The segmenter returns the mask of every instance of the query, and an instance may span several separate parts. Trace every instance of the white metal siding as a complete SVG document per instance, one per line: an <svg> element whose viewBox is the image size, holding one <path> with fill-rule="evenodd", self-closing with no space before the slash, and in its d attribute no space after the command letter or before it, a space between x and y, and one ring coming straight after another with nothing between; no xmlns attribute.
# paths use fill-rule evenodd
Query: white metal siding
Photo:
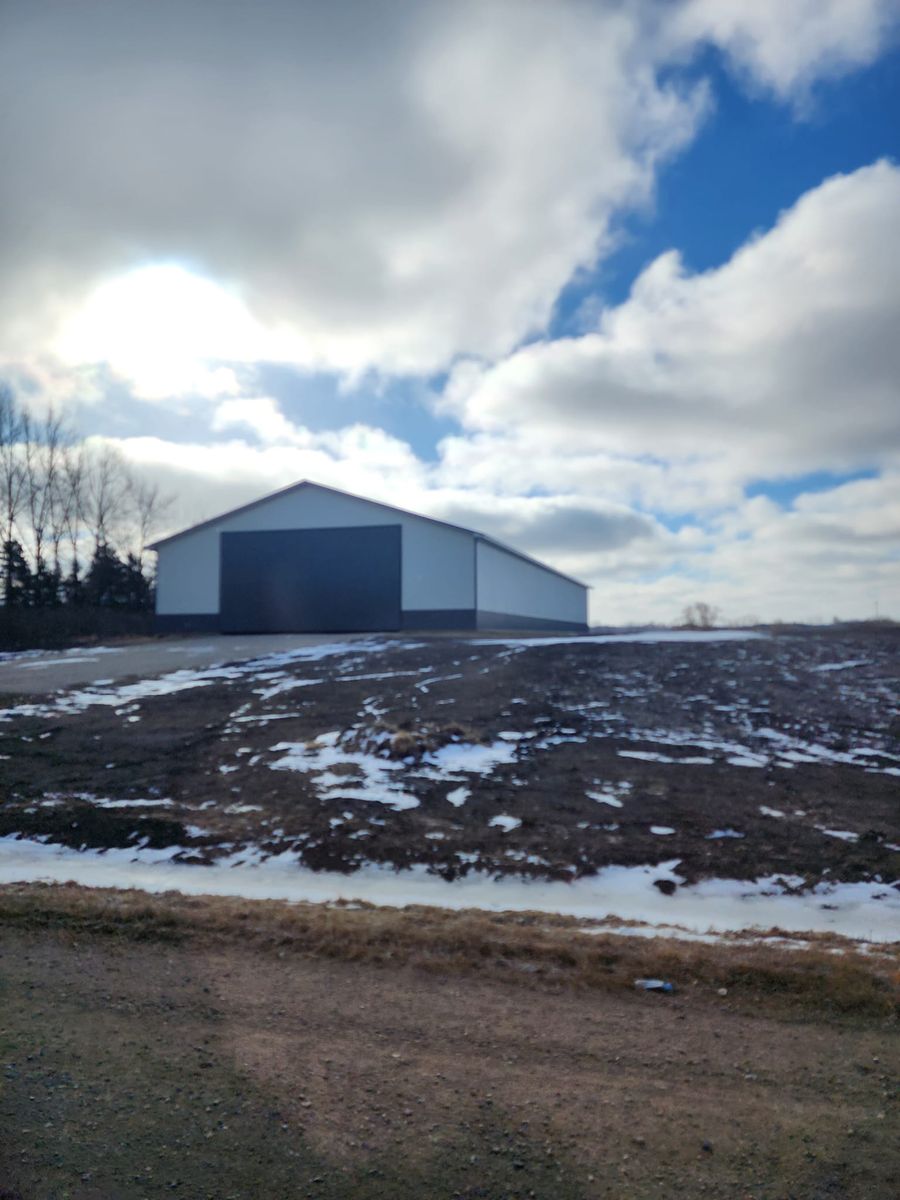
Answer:
<svg viewBox="0 0 900 1200"><path fill-rule="evenodd" d="M401 600L403 610L470 609L474 607L474 561L473 534L444 527L410 514L400 513L379 504L310 486L281 495L174 540L158 550L157 611L160 615L213 614L219 612L219 536L222 532L396 524L402 525L402 577Z"/></svg>
<svg viewBox="0 0 900 1200"><path fill-rule="evenodd" d="M587 588L534 564L526 561L487 542L479 541L477 545L477 606L479 611L506 614L564 623L587 624Z"/></svg>

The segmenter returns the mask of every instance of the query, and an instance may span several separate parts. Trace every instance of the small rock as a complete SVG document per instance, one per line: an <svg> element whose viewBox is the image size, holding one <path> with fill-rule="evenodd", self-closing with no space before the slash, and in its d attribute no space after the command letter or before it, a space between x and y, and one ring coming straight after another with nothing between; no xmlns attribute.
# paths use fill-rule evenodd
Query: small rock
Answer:
<svg viewBox="0 0 900 1200"><path fill-rule="evenodd" d="M717 994L722 997L727 996L728 993L728 989L724 987L720 987L717 991Z"/></svg>

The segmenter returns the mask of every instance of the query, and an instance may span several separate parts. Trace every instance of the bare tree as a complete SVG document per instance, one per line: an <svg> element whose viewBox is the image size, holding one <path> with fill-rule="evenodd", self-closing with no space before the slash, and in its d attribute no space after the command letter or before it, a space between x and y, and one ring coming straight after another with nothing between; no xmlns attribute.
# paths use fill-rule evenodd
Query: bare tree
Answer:
<svg viewBox="0 0 900 1200"><path fill-rule="evenodd" d="M70 428L50 411L45 427L45 438L47 458L47 476L49 497L48 514L48 537L52 551L53 571L58 580L62 575L62 545L67 533L67 515L70 502L70 492L67 466L70 453L73 448L73 438Z"/></svg>
<svg viewBox="0 0 900 1200"><path fill-rule="evenodd" d="M686 607L683 612L681 623L688 628L705 629L712 629L719 623L721 613L719 609L705 602L697 602Z"/></svg>
<svg viewBox="0 0 900 1200"><path fill-rule="evenodd" d="M83 601L87 595L80 584L88 580L93 604L98 590L118 596L115 602L141 607L149 594L149 581L143 572L146 545L172 501L155 485L134 472L117 449L101 441L76 440L52 406L42 418L34 417L19 405L11 389L0 385L0 576L3 603L41 607ZM65 586L60 588L64 567L68 567ZM81 568L89 559L92 566L83 574Z"/></svg>
<svg viewBox="0 0 900 1200"><path fill-rule="evenodd" d="M130 475L129 486L133 510L137 547L137 560L142 570L148 541L163 519L173 503L173 497L162 493L158 483L147 481L135 475Z"/></svg>
<svg viewBox="0 0 900 1200"><path fill-rule="evenodd" d="M116 531L121 529L127 518L128 486L128 473L122 456L115 448L102 444L89 454L85 475L85 516L93 541L94 553L114 542Z"/></svg>
<svg viewBox="0 0 900 1200"><path fill-rule="evenodd" d="M51 407L42 421L32 420L26 413L23 418L24 492L24 508L30 523L30 537L36 578L41 582L47 574L45 547L48 537L53 546L55 565L58 569L58 548L60 538L55 538L58 525L57 514L64 429L62 420Z"/></svg>
<svg viewBox="0 0 900 1200"><path fill-rule="evenodd" d="M12 570L11 545L15 539L19 515L22 509L25 492L25 473L22 450L24 434L24 415L8 385L0 384L0 553L3 559L4 577L4 603L11 603L11 574Z"/></svg>
<svg viewBox="0 0 900 1200"><path fill-rule="evenodd" d="M63 447L60 481L60 506L59 515L65 539L68 543L70 554L70 573L76 580L79 573L79 549L86 522L87 498L86 494L87 458L84 442Z"/></svg>

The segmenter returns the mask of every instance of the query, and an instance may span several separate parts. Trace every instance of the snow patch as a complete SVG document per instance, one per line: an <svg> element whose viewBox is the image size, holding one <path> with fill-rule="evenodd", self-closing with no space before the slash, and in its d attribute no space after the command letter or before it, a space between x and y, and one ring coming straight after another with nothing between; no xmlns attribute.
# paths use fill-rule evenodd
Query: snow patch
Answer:
<svg viewBox="0 0 900 1200"><path fill-rule="evenodd" d="M340 745L341 731L320 734L312 743L278 743L270 749L274 752L284 752L280 758L268 764L272 769L296 771L309 776L313 785L323 798L357 799L367 802L383 804L397 811L419 807L419 799L403 789L393 775L404 767L401 763ZM331 769L339 766L345 769L339 773Z"/></svg>
<svg viewBox="0 0 900 1200"><path fill-rule="evenodd" d="M617 808L623 808L623 801L610 792L595 792L587 791L586 796L594 801Z"/></svg>
<svg viewBox="0 0 900 1200"><path fill-rule="evenodd" d="M843 830L833 830L817 825L815 828L820 832L830 837L853 843L859 840L859 835L855 832Z"/></svg>
<svg viewBox="0 0 900 1200"><path fill-rule="evenodd" d="M300 865L293 851L254 863L251 847L235 853L246 865L235 865L234 859L208 866L171 861L175 850L132 849L82 852L8 836L0 839L0 883L54 881L101 887L138 888L152 892L177 890L189 895L210 894L316 902L357 899L384 906L435 905L453 909L475 907L490 911L543 911L599 920L609 917L705 933L778 928L787 932L827 932L870 941L894 941L900 917L900 897L895 889L872 883L823 884L800 894L786 893L800 881L772 877L750 881L714 879L687 886L675 871L678 861L638 867L610 866L595 874L564 882L505 877L497 879L476 870L451 882L429 872L424 864L402 870L367 864L351 875L334 872L314 872ZM663 896L653 882L665 877L678 885L673 896Z"/></svg>
<svg viewBox="0 0 900 1200"><path fill-rule="evenodd" d="M503 828L504 832L509 832L520 827L522 823L522 820L503 814L492 817L487 824L491 827Z"/></svg>
<svg viewBox="0 0 900 1200"><path fill-rule="evenodd" d="M858 659L839 662L819 664L810 669L815 672L829 672L845 670L855 668L861 666L871 665L869 660Z"/></svg>
<svg viewBox="0 0 900 1200"><path fill-rule="evenodd" d="M544 646L580 644L647 643L688 643L693 644L748 640L766 640L769 635L751 631L718 629L714 630L659 630L630 633L598 635L577 635L568 637L542 638L518 638L470 639L470 645L500 645L525 649Z"/></svg>
<svg viewBox="0 0 900 1200"><path fill-rule="evenodd" d="M474 743L450 743L424 756L423 760L443 772L452 773L462 771L467 773L490 774L496 766L513 762L516 758L516 749L514 744L498 740L488 746Z"/></svg>

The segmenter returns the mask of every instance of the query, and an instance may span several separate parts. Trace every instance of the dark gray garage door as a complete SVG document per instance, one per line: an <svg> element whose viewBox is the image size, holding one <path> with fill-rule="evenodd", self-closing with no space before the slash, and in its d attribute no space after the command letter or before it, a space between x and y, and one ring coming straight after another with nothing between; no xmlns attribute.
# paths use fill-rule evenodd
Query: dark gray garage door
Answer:
<svg viewBox="0 0 900 1200"><path fill-rule="evenodd" d="M345 632L399 629L401 621L401 527L386 526L222 533L221 541L220 613L223 632Z"/></svg>

